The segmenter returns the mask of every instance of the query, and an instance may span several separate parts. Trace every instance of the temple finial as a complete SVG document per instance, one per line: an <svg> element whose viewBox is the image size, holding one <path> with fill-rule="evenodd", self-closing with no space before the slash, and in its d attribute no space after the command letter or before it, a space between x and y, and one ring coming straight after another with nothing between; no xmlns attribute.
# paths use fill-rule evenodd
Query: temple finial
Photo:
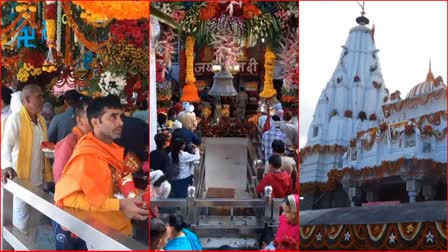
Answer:
<svg viewBox="0 0 448 252"><path fill-rule="evenodd" d="M429 70L426 78L426 82L432 83L433 81L434 83L434 78L433 74L431 70L431 59L429 59Z"/></svg>
<svg viewBox="0 0 448 252"><path fill-rule="evenodd" d="M362 5L358 2L357 2L359 6L360 6L362 11L361 10L361 14L363 17L366 13L365 12L365 1L363 1Z"/></svg>
<svg viewBox="0 0 448 252"><path fill-rule="evenodd" d="M362 4L361 4L358 2L357 1L358 4L361 8L361 16L356 19L356 22L361 25L365 25L369 24L369 19L368 19L363 15L367 14L365 12L365 3L364 0Z"/></svg>

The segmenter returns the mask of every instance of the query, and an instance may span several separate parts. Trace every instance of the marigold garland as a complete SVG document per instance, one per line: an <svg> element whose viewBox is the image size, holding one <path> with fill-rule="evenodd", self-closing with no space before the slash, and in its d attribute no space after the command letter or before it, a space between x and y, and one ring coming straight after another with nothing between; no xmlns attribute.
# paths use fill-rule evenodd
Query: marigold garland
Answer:
<svg viewBox="0 0 448 252"><path fill-rule="evenodd" d="M91 51L97 53L99 53L105 45L106 46L110 41L110 39L107 40L99 43L92 42L87 39L82 32L79 31L79 28L77 24L72 15L72 12L70 8L70 4L68 1L64 1L63 0L62 5L64 12L67 16L68 23L72 29L74 33L81 43Z"/></svg>
<svg viewBox="0 0 448 252"><path fill-rule="evenodd" d="M188 36L186 40L186 49L185 54L186 52L186 77L185 81L187 84L190 83L195 83L196 81L194 74L194 46L195 40L193 37L189 36Z"/></svg>
<svg viewBox="0 0 448 252"><path fill-rule="evenodd" d="M72 2L78 5L85 10L90 13L96 15L101 18L113 19L114 18L119 20L124 19L139 19L143 18L148 19L149 17L149 1L74 1Z"/></svg>
<svg viewBox="0 0 448 252"><path fill-rule="evenodd" d="M275 55L270 48L267 48L264 57L265 57L265 61L264 68L265 66L264 86L263 91L259 94L261 98L267 99L271 98L277 94L277 92L274 87L273 82L273 75L275 60L276 56Z"/></svg>

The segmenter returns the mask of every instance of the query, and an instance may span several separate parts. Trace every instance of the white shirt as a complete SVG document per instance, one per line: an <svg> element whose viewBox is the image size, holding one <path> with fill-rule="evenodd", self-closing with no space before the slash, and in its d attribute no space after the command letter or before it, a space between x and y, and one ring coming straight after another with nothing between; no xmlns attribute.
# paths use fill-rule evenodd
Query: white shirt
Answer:
<svg viewBox="0 0 448 252"><path fill-rule="evenodd" d="M195 149L195 154L191 154L187 152L183 151L180 151L179 158L179 167L180 171L178 176L174 179L180 180L178 179L184 179L192 175L194 171L193 172L194 166L193 168L192 162L195 161L200 160L200 153L198 148ZM171 154L170 152L170 156L171 158Z"/></svg>
<svg viewBox="0 0 448 252"><path fill-rule="evenodd" d="M2 134L3 136L5 122L8 117L12 114L12 112L10 108L10 105L8 105L2 108L1 119L1 126Z"/></svg>
<svg viewBox="0 0 448 252"><path fill-rule="evenodd" d="M1 146L1 168L4 169L11 166L17 172L17 163L20 145L20 124L21 126L20 117L20 111L11 114L5 124L4 129ZM36 126L33 122L33 137L31 163L30 178L29 183L35 186L42 186L44 181L43 178L44 157L40 147L41 144L44 140L44 133L39 123Z"/></svg>

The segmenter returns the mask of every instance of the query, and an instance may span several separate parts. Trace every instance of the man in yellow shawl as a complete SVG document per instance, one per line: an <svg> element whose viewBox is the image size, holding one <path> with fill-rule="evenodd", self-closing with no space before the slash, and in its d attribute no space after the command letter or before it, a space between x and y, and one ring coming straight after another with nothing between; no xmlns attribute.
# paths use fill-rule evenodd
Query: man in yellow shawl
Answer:
<svg viewBox="0 0 448 252"><path fill-rule="evenodd" d="M45 120L40 114L44 103L42 90L39 86L31 84L24 87L20 97L22 105L21 109L13 113L5 123L1 147L1 157L2 179L5 184L8 178L12 180L15 176L28 182L33 186L42 187L45 182L51 182L53 178L50 163L44 156L40 147L42 142L47 141L47 130ZM14 196L13 205L13 225L20 230L27 234L36 235L37 233L35 228L39 220L37 211L23 201Z"/></svg>

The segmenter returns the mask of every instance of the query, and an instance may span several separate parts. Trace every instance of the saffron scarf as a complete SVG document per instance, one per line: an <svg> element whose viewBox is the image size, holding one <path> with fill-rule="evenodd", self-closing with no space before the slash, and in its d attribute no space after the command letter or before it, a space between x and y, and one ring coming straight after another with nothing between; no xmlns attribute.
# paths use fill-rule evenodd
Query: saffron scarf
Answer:
<svg viewBox="0 0 448 252"><path fill-rule="evenodd" d="M33 129L32 122L31 118L26 109L22 106L20 110L20 129L19 140L20 146L18 155L17 166L17 176L22 179L29 180L30 176L32 151L38 151L36 150L32 150L33 138ZM43 173L44 181L47 182L53 181L53 176L50 163L48 159L44 157L44 169ZM38 122L42 128L43 133L45 142L48 138L45 120L39 113L38 118Z"/></svg>
<svg viewBox="0 0 448 252"><path fill-rule="evenodd" d="M83 133L77 126L76 126L72 128L72 133L76 136L78 141L79 141L84 134Z"/></svg>

